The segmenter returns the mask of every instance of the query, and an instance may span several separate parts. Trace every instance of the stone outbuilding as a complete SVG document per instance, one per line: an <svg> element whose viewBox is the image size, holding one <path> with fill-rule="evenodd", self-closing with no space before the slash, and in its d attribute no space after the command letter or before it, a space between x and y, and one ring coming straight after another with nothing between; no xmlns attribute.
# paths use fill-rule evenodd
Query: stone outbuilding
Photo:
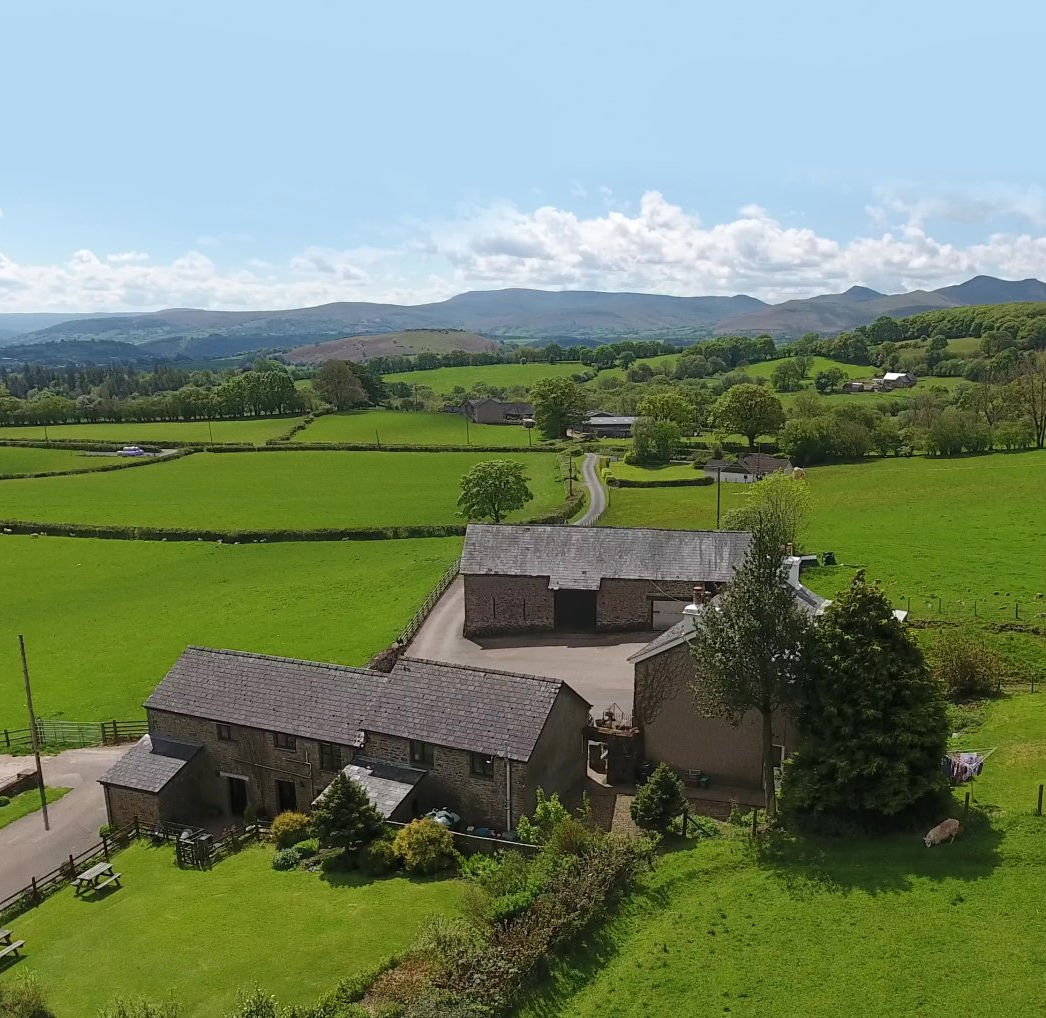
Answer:
<svg viewBox="0 0 1046 1018"><path fill-rule="evenodd" d="M268 817L285 810L307 810L341 770L358 779L387 819L406 820L446 805L473 824L505 828L533 809L538 786L567 800L579 799L585 775L584 731L590 705L564 681L404 658L388 674L365 669L224 650L189 647L145 702L150 732L101 778L110 823L119 827L131 821L195 823L223 816L241 816L248 806Z"/></svg>
<svg viewBox="0 0 1046 1018"><path fill-rule="evenodd" d="M712 593L730 579L743 558L751 536L746 533L618 528L582 528L558 526L471 525L467 529L460 570L463 576L465 611L463 634L467 637L512 633L551 631L626 631L667 629L679 620L696 584Z"/></svg>

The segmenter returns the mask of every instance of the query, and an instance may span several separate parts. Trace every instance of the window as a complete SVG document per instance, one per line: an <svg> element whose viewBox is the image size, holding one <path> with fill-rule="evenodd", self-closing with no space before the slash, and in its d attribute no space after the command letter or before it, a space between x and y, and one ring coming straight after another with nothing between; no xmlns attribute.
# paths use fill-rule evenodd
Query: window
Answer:
<svg viewBox="0 0 1046 1018"><path fill-rule="evenodd" d="M434 745L425 742L410 740L410 761L412 765L430 767L434 765Z"/></svg>
<svg viewBox="0 0 1046 1018"><path fill-rule="evenodd" d="M481 753L471 753L471 771L473 775L487 777L493 777L494 773L494 757Z"/></svg>
<svg viewBox="0 0 1046 1018"><path fill-rule="evenodd" d="M330 771L339 770L341 767L341 749L338 745L322 742L319 743L320 755L320 765L321 769Z"/></svg>
<svg viewBox="0 0 1046 1018"><path fill-rule="evenodd" d="M232 729L230 725L218 723L216 727L217 729L217 737L219 741L233 741Z"/></svg>
<svg viewBox="0 0 1046 1018"><path fill-rule="evenodd" d="M296 750L296 739L293 735L277 732L273 732L274 747L292 751Z"/></svg>

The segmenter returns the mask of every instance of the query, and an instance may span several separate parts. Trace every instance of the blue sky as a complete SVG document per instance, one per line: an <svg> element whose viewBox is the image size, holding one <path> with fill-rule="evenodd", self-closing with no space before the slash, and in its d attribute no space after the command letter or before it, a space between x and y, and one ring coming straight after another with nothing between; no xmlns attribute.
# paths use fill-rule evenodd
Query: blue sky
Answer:
<svg viewBox="0 0 1046 1018"><path fill-rule="evenodd" d="M836 290L857 282L889 291L943 285L980 273L1046 276L1046 204L1039 45L1046 14L1030 2L829 4L573 3L206 3L68 3L5 3L0 11L0 73L5 101L0 133L0 311L148 309L172 305L243 308L371 299L413 303L498 286L628 289L688 294L748 292L770 300Z"/></svg>

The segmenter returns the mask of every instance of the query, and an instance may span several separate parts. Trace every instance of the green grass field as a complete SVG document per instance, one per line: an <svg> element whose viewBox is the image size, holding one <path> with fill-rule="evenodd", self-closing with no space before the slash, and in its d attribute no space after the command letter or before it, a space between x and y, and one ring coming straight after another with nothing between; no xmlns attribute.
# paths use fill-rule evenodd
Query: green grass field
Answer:
<svg viewBox="0 0 1046 1018"><path fill-rule="evenodd" d="M238 420L107 423L50 425L45 429L41 426L0 426L0 438L24 438L55 441L89 441L123 443L160 443L167 441L211 443L262 444L285 433L298 422L299 418L263 418L259 419Z"/></svg>
<svg viewBox="0 0 1046 1018"><path fill-rule="evenodd" d="M406 412L374 409L349 413L330 414L319 417L303 431L293 437L296 442L335 442L396 444L442 446L471 444L481 446L526 447L529 443L540 444L541 435L533 430L529 431L520 425L495 425L469 424L466 432L466 417L453 413Z"/></svg>
<svg viewBox="0 0 1046 1018"><path fill-rule="evenodd" d="M974 788L975 804L984 808L955 843L927 850L918 832L878 839L778 839L757 855L743 836L707 841L666 856L614 921L583 939L521 1013L528 1018L645 1018L650 1015L742 1015L748 1018L862 1018L867 1015L977 1015L1002 1018L1038 1012L1046 952L1038 888L1046 885L1046 818L1033 816L1035 787L1046 778L1046 695L1019 694L993 705L971 745L998 748Z"/></svg>
<svg viewBox="0 0 1046 1018"><path fill-rule="evenodd" d="M107 456L89 456L79 451L29 447L0 446L0 475L21 475L42 472L104 467L119 461Z"/></svg>
<svg viewBox="0 0 1046 1018"><path fill-rule="evenodd" d="M806 384L812 386L814 379L819 372L833 368L837 368L845 372L848 379L871 379L875 373L876 369L868 365L854 365L819 356L814 356L807 377ZM771 378L774 369L781 363L791 358L780 358L775 360L760 362L738 369L753 377Z"/></svg>
<svg viewBox="0 0 1046 1018"><path fill-rule="evenodd" d="M703 471L695 470L693 465L670 464L653 467L643 467L627 464L622 459L611 463L610 470L611 476L625 479L647 481L686 479L695 479L702 476Z"/></svg>
<svg viewBox="0 0 1046 1018"><path fill-rule="evenodd" d="M16 635L25 634L33 680L35 705L39 717L84 720L142 717L141 703L189 643L357 665L390 644L461 549L461 539L247 545L42 538L0 535L4 582L0 586L0 728L25 728L26 720Z"/></svg>
<svg viewBox="0 0 1046 1018"><path fill-rule="evenodd" d="M588 369L578 362L563 362L551 365L543 361L525 364L501 364L470 367L445 367L426 370L387 374L382 377L385 382L404 382L410 385L426 386L441 394L450 394L457 386L467 390L479 383L500 387L524 386L528 387L540 379L550 377L568 377ZM600 374L615 374L620 377L625 376L621 370L614 368Z"/></svg>
<svg viewBox="0 0 1046 1018"><path fill-rule="evenodd" d="M977 336L948 339L947 349L950 354L962 357L975 357L979 352L981 339Z"/></svg>
<svg viewBox="0 0 1046 1018"><path fill-rule="evenodd" d="M0 806L0 829L16 821L41 809L39 789L35 787L11 797L9 803L5 806ZM45 793L48 805L59 800L72 789L64 787L55 787L47 786Z"/></svg>
<svg viewBox="0 0 1046 1018"><path fill-rule="evenodd" d="M815 551L833 550L841 564L865 567L871 579L881 579L894 604L905 608L909 596L915 617L937 614L937 597L943 598L945 611L972 614L972 602L979 599L981 616L1003 621L1013 618L1013 602L1022 602L1025 619L1046 608L1034 595L1046 591L1046 451L944 459L873 459L861 464L815 467L806 471L814 502L804 546ZM614 489L600 525L715 529L717 491L714 485L706 488ZM841 569L816 583L821 592L831 596L848 581L853 569ZM746 485L722 484L722 511L727 512L746 495Z"/></svg>
<svg viewBox="0 0 1046 1018"><path fill-rule="evenodd" d="M26 946L23 959L12 972L31 971L37 975L58 1018L91 1016L116 997L178 1002L180 1018L209 1018L232 1011L239 991L259 987L285 1004L309 1004L344 978L374 965L387 955L405 948L432 915L457 913L466 887L456 880L412 880L402 876L370 880L356 873L332 874L329 881L306 871L275 872L271 867L272 847L255 845L205 871L178 869L172 848L134 844L114 858L124 886L95 900L77 899L69 887L11 924Z"/></svg>
<svg viewBox="0 0 1046 1018"><path fill-rule="evenodd" d="M36 522L78 523L221 529L305 529L371 527L462 523L456 508L461 478L476 462L499 457L496 453L299 452L203 453L138 469L63 477L6 480L0 483L0 519L18 519ZM509 519L531 518L557 508L565 500L555 454L523 454L535 499Z"/></svg>

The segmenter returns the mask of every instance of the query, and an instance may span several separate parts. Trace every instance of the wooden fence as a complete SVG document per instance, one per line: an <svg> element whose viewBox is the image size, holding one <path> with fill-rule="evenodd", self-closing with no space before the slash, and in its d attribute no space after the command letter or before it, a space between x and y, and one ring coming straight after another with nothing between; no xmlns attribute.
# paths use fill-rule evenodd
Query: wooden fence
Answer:
<svg viewBox="0 0 1046 1018"><path fill-rule="evenodd" d="M436 585L399 635L396 642L405 647L415 635L444 592L456 577L460 567L460 559L456 559L440 578Z"/></svg>
<svg viewBox="0 0 1046 1018"><path fill-rule="evenodd" d="M36 719L37 735L40 745L57 748L82 747L101 745L112 745L136 740L148 732L148 722L143 719L131 721L112 720L89 722ZM6 751L32 748L31 730L27 727L20 729L3 729L0 733L0 750Z"/></svg>

